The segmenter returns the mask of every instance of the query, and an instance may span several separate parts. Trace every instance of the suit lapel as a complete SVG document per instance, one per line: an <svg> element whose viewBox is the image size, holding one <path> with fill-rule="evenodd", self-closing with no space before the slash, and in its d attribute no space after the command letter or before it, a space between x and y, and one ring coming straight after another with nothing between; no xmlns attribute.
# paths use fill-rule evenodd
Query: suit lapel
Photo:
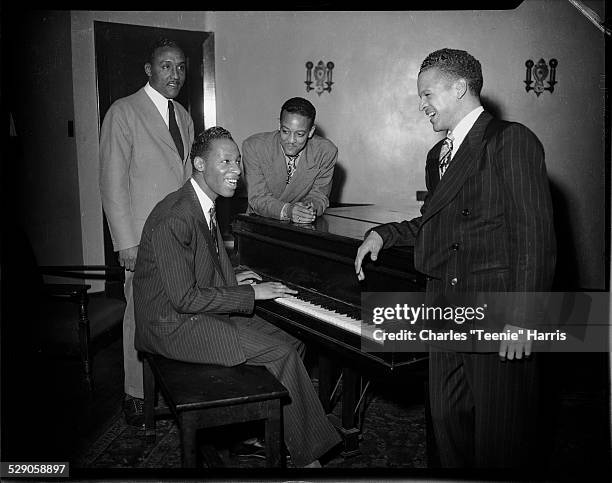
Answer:
<svg viewBox="0 0 612 483"><path fill-rule="evenodd" d="M199 200L190 180L188 180L184 187L186 195L188 198L190 203L189 205L194 217L197 221L198 226L205 240L209 256L217 270L223 279L227 281L221 266L219 255L214 248L214 244L209 227L201 207Z"/></svg>
<svg viewBox="0 0 612 483"><path fill-rule="evenodd" d="M220 243L219 248L219 257L220 263L225 280L227 285L233 286L238 284L235 275L234 269L232 265L226 250L223 244L222 239L220 232L219 231L218 235ZM217 225L217 231L219 228Z"/></svg>
<svg viewBox="0 0 612 483"><path fill-rule="evenodd" d="M442 146L445 140L443 139L437 144L429 151L426 163L426 179L428 183L428 190L430 190L432 196L435 191L440 180L439 171L439 154Z"/></svg>
<svg viewBox="0 0 612 483"><path fill-rule="evenodd" d="M150 121L150 125L156 137L170 148L176 155L178 161L182 164L183 162L179 155L178 151L169 131L169 129L160 113L155 105L143 88L139 92L141 93L140 100L143 110ZM180 116L177 115L177 121L184 146L185 146L183 128L180 120Z"/></svg>
<svg viewBox="0 0 612 483"><path fill-rule="evenodd" d="M424 223L437 213L445 206L452 201L462 187L466 180L472 173L476 165L477 158L481 155L484 131L486 127L492 118L487 112L483 112L478 118L465 138L442 178L436 186L435 191L430 199L429 205L422 219L422 223ZM440 149L432 150L438 156ZM437 166L433 161L432 165Z"/></svg>
<svg viewBox="0 0 612 483"><path fill-rule="evenodd" d="M286 184L285 188L280 197L288 199L293 198L293 194L302 192L312 181L312 177L304 174L306 172L316 167L315 158L309 155L309 151L310 141L309 141L302 152L295 172L290 183ZM283 162L285 181L287 176L286 169L286 163ZM284 153L280 147L282 160L285 161Z"/></svg>
<svg viewBox="0 0 612 483"><path fill-rule="evenodd" d="M274 136L274 154L270 162L270 166L273 173L274 179L279 180L277 181L283 185L286 185L287 178L287 167L284 152L280 144L280 135L278 130Z"/></svg>

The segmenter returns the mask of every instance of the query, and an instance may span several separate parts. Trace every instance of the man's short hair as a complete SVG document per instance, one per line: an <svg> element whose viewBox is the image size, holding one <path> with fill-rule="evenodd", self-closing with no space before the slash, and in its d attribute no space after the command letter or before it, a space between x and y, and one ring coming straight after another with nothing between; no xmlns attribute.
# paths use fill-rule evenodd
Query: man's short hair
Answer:
<svg viewBox="0 0 612 483"><path fill-rule="evenodd" d="M282 105L280 113L281 120L283 111L291 113L299 114L311 120L311 128L314 124L316 114L316 110L314 106L307 100L303 98L299 97L295 97L288 100Z"/></svg>
<svg viewBox="0 0 612 483"><path fill-rule="evenodd" d="M199 157L204 158L210 148L213 141L217 139L228 139L235 143L230 132L219 126L215 126L210 128L209 128L202 132L195 138L191 148L190 157L193 164L194 157Z"/></svg>
<svg viewBox="0 0 612 483"><path fill-rule="evenodd" d="M176 41L163 37L154 41L150 49L148 62L153 64L155 60L155 55L157 50L163 48L169 47L178 49L182 52L184 52L180 45Z"/></svg>
<svg viewBox="0 0 612 483"><path fill-rule="evenodd" d="M444 48L433 52L428 55L421 65L419 73L432 68L437 68L446 76L455 80L459 78L463 78L467 81L469 90L476 96L480 96L483 84L483 80L481 66L480 62L467 52L462 50Z"/></svg>

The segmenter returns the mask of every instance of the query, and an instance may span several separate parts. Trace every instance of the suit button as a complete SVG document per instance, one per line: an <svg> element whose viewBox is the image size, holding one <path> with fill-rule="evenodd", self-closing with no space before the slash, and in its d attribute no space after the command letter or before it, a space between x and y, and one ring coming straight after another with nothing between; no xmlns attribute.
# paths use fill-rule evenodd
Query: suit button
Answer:
<svg viewBox="0 0 612 483"><path fill-rule="evenodd" d="M461 213L464 216L468 216L472 213L471 212L470 210L466 208L467 209L463 209Z"/></svg>
<svg viewBox="0 0 612 483"><path fill-rule="evenodd" d="M457 277L453 277L450 281L450 285L453 286L455 286L458 282L458 281Z"/></svg>
<svg viewBox="0 0 612 483"><path fill-rule="evenodd" d="M458 243L454 243L451 245L451 249L457 251L455 250L459 250L460 246L460 244Z"/></svg>

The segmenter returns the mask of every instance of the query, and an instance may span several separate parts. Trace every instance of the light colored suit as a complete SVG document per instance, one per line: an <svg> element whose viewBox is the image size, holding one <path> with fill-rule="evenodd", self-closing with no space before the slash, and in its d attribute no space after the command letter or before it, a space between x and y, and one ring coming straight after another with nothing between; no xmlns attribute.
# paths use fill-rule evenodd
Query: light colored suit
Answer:
<svg viewBox="0 0 612 483"><path fill-rule="evenodd" d="M100 188L103 207L107 217L114 247L117 251L138 245L145 220L157 202L171 192L179 188L191 176L191 164L188 159L193 137L193 122L188 112L175 101L175 111L184 147L185 157L181 159L166 124L152 101L143 88L133 94L118 100L109 108L102 125L100 141Z"/></svg>
<svg viewBox="0 0 612 483"><path fill-rule="evenodd" d="M143 88L136 92L111 104L102 124L100 140L100 189L103 208L107 218L115 252L139 245L142 229L147 217L155 205L169 193L179 188L191 176L191 164L188 159L194 135L193 122L189 114L178 102L174 102L176 117L183 143L185 156L181 159L168 128L156 107ZM134 336L134 325L132 291L132 272L126 272L125 293L127 303L124 319L124 352L125 392L135 397L143 397L142 378L142 365L133 346Z"/></svg>
<svg viewBox="0 0 612 483"><path fill-rule="evenodd" d="M237 285L233 268L221 242L218 255L214 246L213 237L222 240L219 229L212 235L193 186L188 181L180 190L169 195L155 207L144 226L134 278L134 292L136 323L136 345L138 349L182 361L219 364L231 367L242 363L265 366L289 391L291 402L284 407L284 428L285 442L295 464L299 466L307 464L319 457L339 442L340 438L327 419L301 360L303 344L275 326L252 314L254 303L254 289L248 285Z"/></svg>
<svg viewBox="0 0 612 483"><path fill-rule="evenodd" d="M283 150L280 144L280 131L253 134L242 143L242 158L244 166L248 194L249 212L272 218L279 219L281 210L285 203L306 202L311 201L319 217L329 205L329 194L331 190L333 174L338 155L337 147L330 141L315 134L307 143L303 150L296 170L288 184L287 181L287 167Z"/></svg>

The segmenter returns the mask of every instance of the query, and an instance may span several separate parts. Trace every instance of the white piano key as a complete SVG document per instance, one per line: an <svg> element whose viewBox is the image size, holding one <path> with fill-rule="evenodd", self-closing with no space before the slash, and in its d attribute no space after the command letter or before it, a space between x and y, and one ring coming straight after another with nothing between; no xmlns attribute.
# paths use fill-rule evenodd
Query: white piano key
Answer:
<svg viewBox="0 0 612 483"><path fill-rule="evenodd" d="M347 315L339 313L301 299L295 296L276 298L275 302L300 312L311 316L317 319L335 326L357 335L373 339L373 329L363 325L361 320L356 319Z"/></svg>

